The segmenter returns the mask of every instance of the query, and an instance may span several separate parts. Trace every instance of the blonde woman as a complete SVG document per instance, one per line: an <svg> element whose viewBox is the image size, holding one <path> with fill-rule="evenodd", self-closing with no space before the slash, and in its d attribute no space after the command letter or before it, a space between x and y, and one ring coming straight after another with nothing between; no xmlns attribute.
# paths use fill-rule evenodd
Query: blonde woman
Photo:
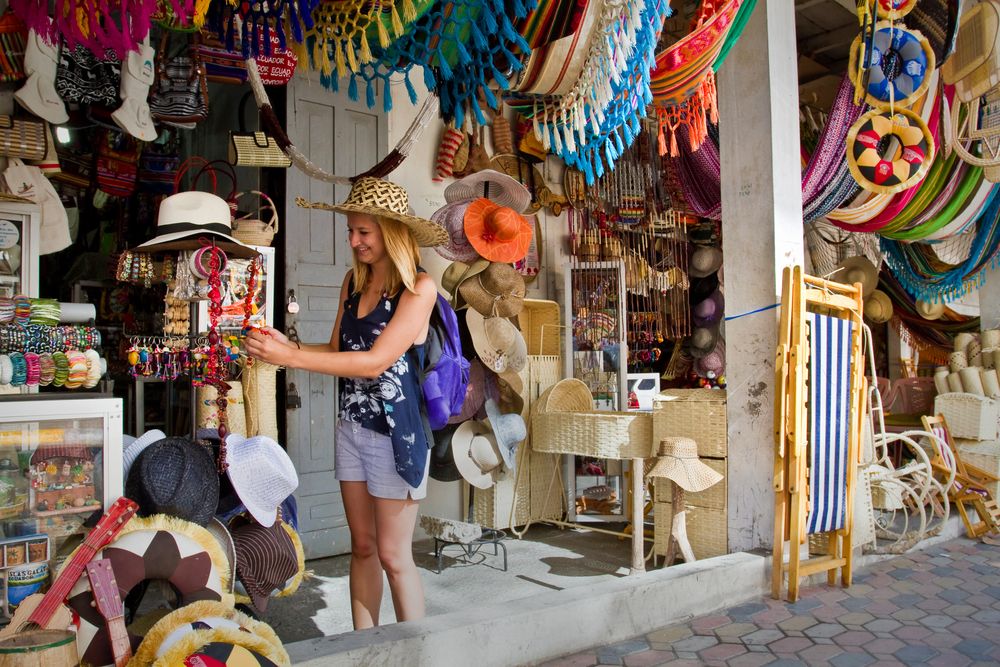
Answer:
<svg viewBox="0 0 1000 667"><path fill-rule="evenodd" d="M430 440L421 415L422 396L416 373L437 295L435 282L418 268L419 246L439 245L448 239L446 231L436 223L409 215L405 189L382 179L360 178L343 204L329 208L346 214L354 265L343 283L339 310L328 345L301 345L272 329L250 332L245 346L250 356L284 366L341 377L339 417L335 438L335 476L340 482L352 543L350 585L352 614L355 630L379 625L383 569L386 573L398 622L422 618L425 611L422 585L412 555L412 540L419 500L426 495Z"/></svg>

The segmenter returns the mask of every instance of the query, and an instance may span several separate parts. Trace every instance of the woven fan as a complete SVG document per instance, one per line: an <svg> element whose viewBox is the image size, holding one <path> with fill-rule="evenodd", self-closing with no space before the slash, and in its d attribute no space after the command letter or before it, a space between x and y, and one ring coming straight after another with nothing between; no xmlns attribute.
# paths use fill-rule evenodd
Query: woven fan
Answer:
<svg viewBox="0 0 1000 667"><path fill-rule="evenodd" d="M1000 11L996 0L986 0L979 4L967 9L962 18L957 36L955 50L949 59L943 64L941 72L944 82L955 86L955 99L962 102L969 102L1000 84L1000 49L998 43L1000 36Z"/></svg>
<svg viewBox="0 0 1000 667"><path fill-rule="evenodd" d="M991 182L1000 182L1000 86L989 91L981 98L977 97L966 105L957 102L953 105L950 124L952 129L951 146L963 161L974 166L983 167L985 178ZM980 145L979 156L971 147L977 141Z"/></svg>

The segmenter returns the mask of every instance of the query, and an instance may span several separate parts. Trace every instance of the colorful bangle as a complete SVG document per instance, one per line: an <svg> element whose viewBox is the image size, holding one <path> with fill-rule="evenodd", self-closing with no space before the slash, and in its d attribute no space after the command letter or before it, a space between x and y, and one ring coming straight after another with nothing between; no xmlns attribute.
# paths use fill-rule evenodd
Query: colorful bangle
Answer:
<svg viewBox="0 0 1000 667"><path fill-rule="evenodd" d="M68 376L69 368L69 362L65 353L61 351L57 351L52 354L55 368L52 386L56 387L60 387L64 386Z"/></svg>
<svg viewBox="0 0 1000 667"><path fill-rule="evenodd" d="M31 310L31 300L26 295L16 295L13 297L15 310L14 313L14 321L20 324L27 324L30 318Z"/></svg>
<svg viewBox="0 0 1000 667"><path fill-rule="evenodd" d="M6 297L0 297L0 324L5 324L13 321L15 313L15 307L13 299Z"/></svg>
<svg viewBox="0 0 1000 667"><path fill-rule="evenodd" d="M99 382L102 376L101 365L101 358L97 351L93 349L88 349L83 353L87 362L87 375L83 387L89 389L95 387Z"/></svg>
<svg viewBox="0 0 1000 667"><path fill-rule="evenodd" d="M61 315L61 307L59 302L54 299L39 299L30 299L30 323L39 325L54 326L58 325Z"/></svg>
<svg viewBox="0 0 1000 667"><path fill-rule="evenodd" d="M11 360L7 354L0 354L0 385L9 385L11 382L13 374L13 366Z"/></svg>
<svg viewBox="0 0 1000 667"><path fill-rule="evenodd" d="M191 254L189 262L192 274L197 278L204 280L208 279L212 271L211 262L211 246L206 246L196 250ZM225 253L220 249L218 249L218 260L219 264L218 271L220 274L224 271L228 261Z"/></svg>
<svg viewBox="0 0 1000 667"><path fill-rule="evenodd" d="M11 352L10 357L13 368L12 378L10 382L11 386L19 387L24 385L27 379L27 366L24 356L19 352Z"/></svg>
<svg viewBox="0 0 1000 667"><path fill-rule="evenodd" d="M46 352L39 355L39 365L40 369L39 382L39 386L48 386L52 384L55 373L55 363L51 353Z"/></svg>
<svg viewBox="0 0 1000 667"><path fill-rule="evenodd" d="M81 387L87 378L87 360L84 354L78 350L71 350L66 353L68 361L68 375L64 386L68 389L76 389Z"/></svg>
<svg viewBox="0 0 1000 667"><path fill-rule="evenodd" d="M24 354L26 366L26 379L25 384L28 386L38 386L40 377L40 367L38 354L33 352L28 352Z"/></svg>

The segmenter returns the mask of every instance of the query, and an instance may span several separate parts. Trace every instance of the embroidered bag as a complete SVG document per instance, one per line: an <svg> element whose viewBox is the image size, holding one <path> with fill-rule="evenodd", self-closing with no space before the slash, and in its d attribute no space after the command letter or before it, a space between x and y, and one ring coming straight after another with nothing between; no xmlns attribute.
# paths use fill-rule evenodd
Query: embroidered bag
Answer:
<svg viewBox="0 0 1000 667"><path fill-rule="evenodd" d="M171 57L167 55L169 44L169 33L165 32L156 55L157 61L157 78L150 93L149 104L152 116L157 120L167 124L184 126L203 121L208 115L208 92L205 71L196 49L185 49L186 53L180 53Z"/></svg>
<svg viewBox="0 0 1000 667"><path fill-rule="evenodd" d="M100 144L96 161L97 177L97 183L100 190L110 195L118 197L129 197L135 190L138 171L137 161L138 157L137 143L131 136L124 133L108 131Z"/></svg>
<svg viewBox="0 0 1000 667"><path fill-rule="evenodd" d="M55 83L56 92L64 102L85 105L96 104L115 109L120 104L119 93L121 81L121 63L113 49L106 49L103 59L99 59L84 46L79 45L71 49L64 44L60 50Z"/></svg>

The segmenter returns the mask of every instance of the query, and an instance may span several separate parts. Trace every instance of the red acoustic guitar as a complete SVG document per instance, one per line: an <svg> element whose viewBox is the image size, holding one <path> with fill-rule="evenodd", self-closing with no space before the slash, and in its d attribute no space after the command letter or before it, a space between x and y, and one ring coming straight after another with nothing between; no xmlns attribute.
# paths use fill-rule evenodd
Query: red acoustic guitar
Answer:
<svg viewBox="0 0 1000 667"><path fill-rule="evenodd" d="M109 510L87 536L82 544L75 552L47 593L28 596L20 603L9 625L0 632L0 639L11 636L24 630L37 628L66 630L72 621L72 614L63 604L75 584L94 555L113 541L138 508L134 501L123 497L115 501Z"/></svg>

